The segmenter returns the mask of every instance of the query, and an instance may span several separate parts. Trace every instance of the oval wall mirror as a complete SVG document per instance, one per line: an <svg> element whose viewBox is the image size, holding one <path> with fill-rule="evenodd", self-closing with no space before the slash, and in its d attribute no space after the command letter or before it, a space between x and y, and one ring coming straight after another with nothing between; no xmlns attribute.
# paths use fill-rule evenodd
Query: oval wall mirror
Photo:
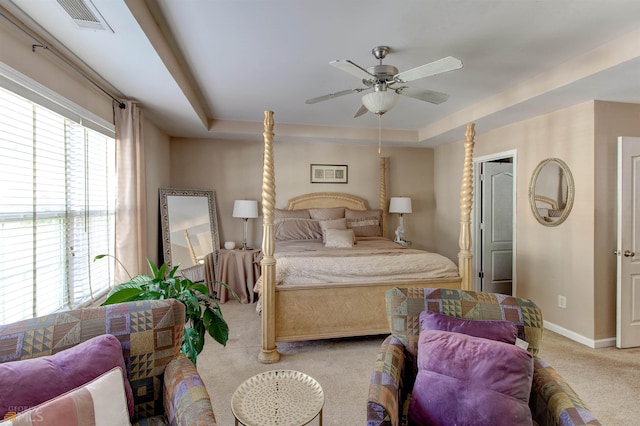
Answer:
<svg viewBox="0 0 640 426"><path fill-rule="evenodd" d="M565 162L556 158L551 158L543 160L534 171L531 179L529 191L530 205L533 213L538 222L546 226L556 226L564 222L570 213L573 204L575 188L573 178L569 169Z"/></svg>

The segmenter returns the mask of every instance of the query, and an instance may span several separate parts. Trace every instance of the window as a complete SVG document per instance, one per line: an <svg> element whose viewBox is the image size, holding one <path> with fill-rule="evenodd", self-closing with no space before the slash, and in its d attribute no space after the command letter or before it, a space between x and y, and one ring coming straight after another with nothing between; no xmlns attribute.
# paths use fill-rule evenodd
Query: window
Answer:
<svg viewBox="0 0 640 426"><path fill-rule="evenodd" d="M112 283L114 263L108 259L92 261L97 254L114 254L115 198L115 141L112 136L95 130L76 117L71 118L11 91L0 86L0 325L75 307L89 303L106 292Z"/></svg>

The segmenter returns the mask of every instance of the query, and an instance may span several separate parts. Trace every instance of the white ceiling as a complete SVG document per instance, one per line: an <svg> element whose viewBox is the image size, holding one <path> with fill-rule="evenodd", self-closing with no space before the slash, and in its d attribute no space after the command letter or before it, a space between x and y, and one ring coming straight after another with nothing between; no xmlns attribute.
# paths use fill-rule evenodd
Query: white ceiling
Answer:
<svg viewBox="0 0 640 426"><path fill-rule="evenodd" d="M405 70L451 55L464 61L463 69L415 81L408 85L451 94L447 102L436 105L405 97L381 119L383 143L410 146L430 146L463 139L465 123L475 121L478 132L592 99L640 103L640 0L408 0L391 2L375 0L92 0L114 32L78 29L55 0L0 0L0 4L28 23L29 17L47 32L46 38L54 46L62 45L105 80L118 95L141 102L148 117L171 136L261 139L263 110L274 110L276 138L300 141L334 141L378 144L378 117L370 113L354 120L362 94L355 93L308 106L305 99L362 86L358 79L329 65L333 59L349 59L366 68L377 63L370 50L377 45L389 45L392 51L383 62Z"/></svg>

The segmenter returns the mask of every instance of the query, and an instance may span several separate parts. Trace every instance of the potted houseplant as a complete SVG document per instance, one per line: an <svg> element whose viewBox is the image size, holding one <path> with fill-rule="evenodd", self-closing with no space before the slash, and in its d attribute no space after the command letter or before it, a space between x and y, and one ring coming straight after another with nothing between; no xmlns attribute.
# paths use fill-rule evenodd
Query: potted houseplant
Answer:
<svg viewBox="0 0 640 426"><path fill-rule="evenodd" d="M194 283L190 280L176 274L180 265L174 266L167 275L167 265L156 266L151 261L147 260L151 275L142 274L132 277L118 259L114 258L129 276L130 280L117 285L110 291L102 305L144 300L154 300L174 298L184 304L186 309L186 319L181 348L181 352L196 364L198 354L202 351L206 332L216 341L225 346L228 339L229 326L224 319L218 302L209 292L208 287L203 283ZM225 283L219 282L228 288L233 296L238 300L237 296ZM109 256L103 254L95 257L93 261Z"/></svg>

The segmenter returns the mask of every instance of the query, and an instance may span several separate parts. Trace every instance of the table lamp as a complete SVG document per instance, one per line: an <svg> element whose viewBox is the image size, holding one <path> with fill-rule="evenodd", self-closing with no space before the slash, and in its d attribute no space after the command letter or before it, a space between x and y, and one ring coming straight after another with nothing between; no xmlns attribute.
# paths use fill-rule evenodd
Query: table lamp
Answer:
<svg viewBox="0 0 640 426"><path fill-rule="evenodd" d="M243 244L241 248L243 250L247 250L247 220L250 218L258 218L258 209L256 200L235 200L234 205L233 212L232 216L238 218L242 218L244 222L244 233Z"/></svg>
<svg viewBox="0 0 640 426"><path fill-rule="evenodd" d="M389 212L392 213L399 213L399 225L395 232L395 236L394 242L399 243L404 243L405 241L403 238L404 234L403 219L403 214L408 213L412 213L411 198L407 197L391 197L390 201Z"/></svg>

